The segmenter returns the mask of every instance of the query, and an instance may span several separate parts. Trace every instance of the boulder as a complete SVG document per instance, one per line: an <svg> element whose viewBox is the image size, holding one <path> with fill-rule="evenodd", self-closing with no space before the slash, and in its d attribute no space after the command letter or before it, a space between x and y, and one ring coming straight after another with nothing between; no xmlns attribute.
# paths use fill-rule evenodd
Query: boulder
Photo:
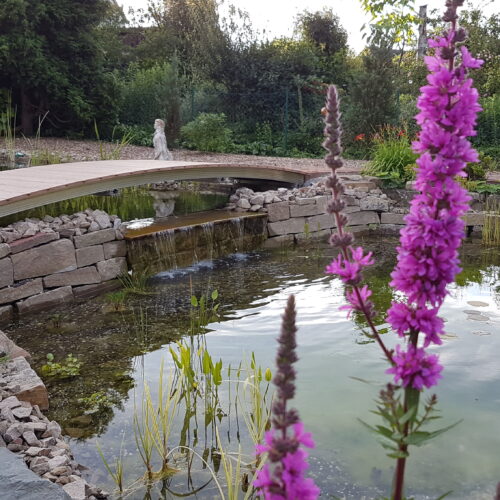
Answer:
<svg viewBox="0 0 500 500"><path fill-rule="evenodd" d="M12 260L14 267L14 278L16 281L35 277L44 276L60 272L70 271L76 269L76 265L75 250L72 242L66 239L61 239L40 247L36 247L18 254L12 255Z"/></svg>
<svg viewBox="0 0 500 500"><path fill-rule="evenodd" d="M0 290L0 304L4 304L14 302L27 297L41 293L43 291L43 287L42 278L37 278L39 279L32 280L25 283L18 284L14 286L8 287Z"/></svg>
<svg viewBox="0 0 500 500"><path fill-rule="evenodd" d="M6 257L0 260L0 288L12 285L14 281L13 276L13 267L12 262L10 257Z"/></svg>
<svg viewBox="0 0 500 500"><path fill-rule="evenodd" d="M318 207L313 200L312 204L299 205L293 204L290 205L290 215L293 219L293 217L305 217L309 216L316 215L321 212L318 212Z"/></svg>
<svg viewBox="0 0 500 500"><path fill-rule="evenodd" d="M382 213L381 216L381 223L384 224L398 224L403 225L405 224L404 217L406 216L405 214L393 213Z"/></svg>
<svg viewBox="0 0 500 500"><path fill-rule="evenodd" d="M1 496L2 500L71 500L72 497L65 492L63 488L43 479L27 468L21 457L17 456L5 448L1 448L0 451L0 480Z"/></svg>
<svg viewBox="0 0 500 500"><path fill-rule="evenodd" d="M23 349L19 347L11 340L0 330L0 352L6 353L10 359L18 357L30 357L29 353ZM5 400L0 403L0 409L2 404Z"/></svg>
<svg viewBox="0 0 500 500"><path fill-rule="evenodd" d="M19 314L23 314L36 312L66 303L71 302L74 298L71 286L65 286L50 291L38 294L16 304L17 310Z"/></svg>
<svg viewBox="0 0 500 500"><path fill-rule="evenodd" d="M12 305L7 305L5 306L0 306L0 324L6 324L10 322L13 318L13 312L14 310Z"/></svg>
<svg viewBox="0 0 500 500"><path fill-rule="evenodd" d="M72 271L50 275L45 277L43 281L46 288L51 288L69 286L93 284L101 282L101 277L95 266L90 266L77 269Z"/></svg>
<svg viewBox="0 0 500 500"><path fill-rule="evenodd" d="M114 279L96 284L80 286L74 288L73 292L76 299L88 299L106 293L111 292L120 288L121 288L121 284L119 280Z"/></svg>
<svg viewBox="0 0 500 500"><path fill-rule="evenodd" d="M330 214L322 214L311 217L307 218L306 221L308 225L310 233L320 231L324 229L328 229L336 227L336 224L334 216Z"/></svg>
<svg viewBox="0 0 500 500"><path fill-rule="evenodd" d="M118 276L127 272L128 268L126 259L122 257L117 257L119 258L115 258L103 261L97 263L97 269L103 281L111 280L118 277Z"/></svg>
<svg viewBox="0 0 500 500"><path fill-rule="evenodd" d="M83 479L79 479L64 485L62 488L67 495L73 500L84 500L87 498L86 493L86 483Z"/></svg>
<svg viewBox="0 0 500 500"><path fill-rule="evenodd" d="M349 226L364 225L375 224L379 224L380 222L379 216L376 212L372 211L363 211L349 214L348 217Z"/></svg>
<svg viewBox="0 0 500 500"><path fill-rule="evenodd" d="M95 245L99 245L116 239L116 230L112 228L101 230L97 230L87 233L81 236L75 236L74 240L75 246L77 249ZM100 227L97 224L97 229ZM89 229L90 232L90 226Z"/></svg>
<svg viewBox="0 0 500 500"><path fill-rule="evenodd" d="M267 228L268 228L269 236L275 236L291 234L299 233L304 231L306 220L305 218L294 218L284 221L280 221L268 223Z"/></svg>
<svg viewBox="0 0 500 500"><path fill-rule="evenodd" d="M360 207L362 211L376 211L387 212L389 209L389 202L387 199L383 199L377 196L367 196L360 200Z"/></svg>

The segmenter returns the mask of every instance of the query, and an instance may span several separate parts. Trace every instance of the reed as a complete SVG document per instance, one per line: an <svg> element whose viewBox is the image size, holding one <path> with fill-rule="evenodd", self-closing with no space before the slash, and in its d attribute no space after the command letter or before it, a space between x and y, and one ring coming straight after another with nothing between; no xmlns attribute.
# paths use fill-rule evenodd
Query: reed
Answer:
<svg viewBox="0 0 500 500"><path fill-rule="evenodd" d="M482 242L486 245L493 245L497 246L500 245L500 201L490 198L486 203L485 217L482 235Z"/></svg>

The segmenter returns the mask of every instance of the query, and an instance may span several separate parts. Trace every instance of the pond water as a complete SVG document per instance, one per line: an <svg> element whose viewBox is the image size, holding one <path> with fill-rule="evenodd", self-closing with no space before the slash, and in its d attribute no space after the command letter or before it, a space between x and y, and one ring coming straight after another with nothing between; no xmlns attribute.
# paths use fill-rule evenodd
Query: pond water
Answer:
<svg viewBox="0 0 500 500"><path fill-rule="evenodd" d="M384 450L357 419L379 424L376 416L369 413L382 385L389 380L379 348L363 335L363 322L358 318L349 319L337 308L345 303L343 283L322 273L331 249L310 245L296 250L239 254L212 262L202 262L192 267L162 272L150 280L151 295L130 296L121 312L112 313L106 297L65 308L56 317L53 312L20 321L7 330L12 339L33 353L33 364L38 370L49 352L58 360L71 353L83 362L80 376L58 382L46 377L51 403L50 416L60 422L69 436L76 460L92 468L89 479L112 490L113 486L95 448L97 440L109 461L123 450L127 483L143 475L133 436L134 401L139 401L144 379L155 393L162 358L168 368L173 365L168 346L190 329L190 296L219 290L220 321L210 323L206 334L192 342L204 342L212 356L234 366L254 351L257 362L264 368L273 366L281 313L289 293L296 294L298 307L298 388L295 403L308 430L313 431L317 446L311 453L311 470L327 499L335 495L349 499L374 498L388 494L394 462L384 456ZM408 464L407 491L419 500L435 498L451 489L450 499L491 499L500 475L500 283L500 257L498 249L488 249L469 241L462 251L464 271L451 289L442 311L448 334L438 349L446 371L437 391L443 426L463 419L458 426L419 449L414 448ZM209 473L196 458L188 470L182 452L174 456L180 472L152 489L148 498L172 498L192 492L192 498L215 498L218 493ZM218 465L213 424L199 407L197 416L178 416L171 437L172 446L182 443L192 446L216 469ZM387 307L392 295L388 285L389 273L394 264L396 239L365 240L377 257L377 264L368 275L368 282L377 292L378 308ZM227 404L231 396L223 383L221 390L222 411L218 428L226 449L251 455L252 447L241 413ZM89 415L89 400L104 394L108 403ZM126 498L144 499L144 490L136 487ZM392 346L396 337L388 332L385 337Z"/></svg>

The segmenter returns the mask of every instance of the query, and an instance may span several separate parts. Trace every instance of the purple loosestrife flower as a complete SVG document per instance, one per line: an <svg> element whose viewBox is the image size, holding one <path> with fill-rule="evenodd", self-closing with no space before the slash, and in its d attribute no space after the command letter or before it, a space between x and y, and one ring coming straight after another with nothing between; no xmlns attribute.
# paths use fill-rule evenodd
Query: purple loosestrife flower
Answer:
<svg viewBox="0 0 500 500"><path fill-rule="evenodd" d="M452 282L459 271L458 249L464 236L464 223L461 218L468 209L469 195L454 178L465 175L464 170L467 163L477 161L479 157L466 137L475 135L476 116L480 109L477 92L468 76L468 69L481 67L482 61L475 59L464 46L457 52L456 43L466 40L465 30L456 28L457 7L463 3L459 0L448 0L445 20L451 22L451 28L443 36L428 42L436 53L424 59L430 72L427 78L428 84L421 88L416 119L421 128L418 138L413 144L414 151L420 154L415 187L419 192L412 200L405 227L401 232L396 266L392 274L391 286L407 295L407 302L393 302L386 319L400 336L411 335L411 345L406 352L398 350L394 358L395 365L389 370L405 387L409 385L417 389L436 385L441 369L436 356L426 356L423 350L416 347L419 331L424 334L424 348L431 344L440 344L444 328L443 322L437 315L447 293L447 285Z"/></svg>
<svg viewBox="0 0 500 500"><path fill-rule="evenodd" d="M396 351L393 357L394 365L385 372L389 374L394 374L396 383L401 382L403 387L412 387L420 391L424 386L428 388L434 386L441 377L440 371L444 368L439 364L437 355L426 355L424 348L417 348L410 343L407 351L402 351L399 345L396 346Z"/></svg>
<svg viewBox="0 0 500 500"><path fill-rule="evenodd" d="M287 402L295 396L295 371L292 365L297 361L295 336L297 330L295 322L296 316L294 295L291 295L288 300L283 319L280 337L278 338L277 371L273 381L277 388L277 393L273 406L272 429L265 434L265 443L257 446L256 451L258 455L268 452L269 462L258 473L252 485L263 493L265 500L316 500L321 492L312 479L304 477L305 472L308 468L307 458L308 454L301 446L314 448L315 444L310 433L304 432L304 425L300 420L296 410L287 408Z"/></svg>

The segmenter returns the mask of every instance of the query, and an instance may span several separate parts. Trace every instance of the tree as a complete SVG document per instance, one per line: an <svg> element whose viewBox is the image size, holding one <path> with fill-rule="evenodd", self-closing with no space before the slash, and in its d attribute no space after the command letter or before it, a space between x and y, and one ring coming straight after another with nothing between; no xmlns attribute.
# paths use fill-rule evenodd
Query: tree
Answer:
<svg viewBox="0 0 500 500"><path fill-rule="evenodd" d="M319 49L326 55L331 56L340 51L345 51L347 47L347 33L340 23L339 19L332 10L326 9L314 12L305 11L298 16L296 22L296 27L303 39L311 43Z"/></svg>
<svg viewBox="0 0 500 500"><path fill-rule="evenodd" d="M18 108L22 132L27 135L33 134L36 118L48 112L47 120L55 129L66 128L81 129L95 118L113 116L112 96L115 88L112 78L102 72L101 59L94 31L104 16L109 5L109 0L4 0L0 7L0 64L2 71L0 78L0 88L11 89L14 103Z"/></svg>

